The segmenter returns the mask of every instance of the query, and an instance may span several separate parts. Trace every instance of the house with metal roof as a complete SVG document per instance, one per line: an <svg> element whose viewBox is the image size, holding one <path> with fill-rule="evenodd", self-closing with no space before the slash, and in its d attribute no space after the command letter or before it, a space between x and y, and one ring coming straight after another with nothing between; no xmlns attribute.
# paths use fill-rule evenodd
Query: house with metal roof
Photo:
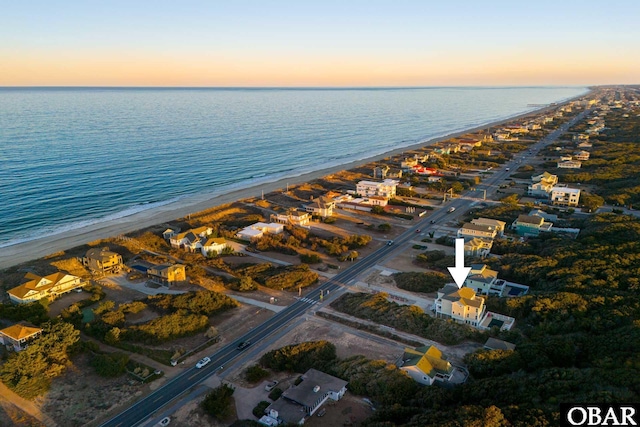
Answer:
<svg viewBox="0 0 640 427"><path fill-rule="evenodd" d="M436 317L441 318L449 319L472 326L477 327L484 315L486 310L485 301L483 297L477 296L475 291L471 288L465 287L458 288L457 284L447 284L437 292L437 297L435 301L435 307Z"/></svg>

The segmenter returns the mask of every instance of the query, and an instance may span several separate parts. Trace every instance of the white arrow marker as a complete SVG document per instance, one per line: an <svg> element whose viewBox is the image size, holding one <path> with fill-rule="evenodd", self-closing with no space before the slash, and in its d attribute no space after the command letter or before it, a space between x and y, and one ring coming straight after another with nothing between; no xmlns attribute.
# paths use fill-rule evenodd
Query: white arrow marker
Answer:
<svg viewBox="0 0 640 427"><path fill-rule="evenodd" d="M447 267L452 277L459 288L461 288L465 281L472 267L464 267L464 238L457 238L455 241L455 267Z"/></svg>

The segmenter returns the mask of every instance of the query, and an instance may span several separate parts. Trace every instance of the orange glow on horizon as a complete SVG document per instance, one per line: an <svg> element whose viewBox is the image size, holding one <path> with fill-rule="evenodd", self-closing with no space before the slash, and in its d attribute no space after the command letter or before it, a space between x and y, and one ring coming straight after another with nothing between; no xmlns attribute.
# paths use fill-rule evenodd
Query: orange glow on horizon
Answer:
<svg viewBox="0 0 640 427"><path fill-rule="evenodd" d="M384 61L375 57L282 57L256 55L249 58L218 54L193 57L186 55L170 55L129 52L93 53L85 52L57 55L51 53L15 54L0 51L1 63L0 86L315 86L457 86L480 85L579 85L637 83L640 60L629 56L622 61L571 61L555 57L535 58L524 55L499 58L484 58L479 55L462 58L431 57L413 58L390 58Z"/></svg>

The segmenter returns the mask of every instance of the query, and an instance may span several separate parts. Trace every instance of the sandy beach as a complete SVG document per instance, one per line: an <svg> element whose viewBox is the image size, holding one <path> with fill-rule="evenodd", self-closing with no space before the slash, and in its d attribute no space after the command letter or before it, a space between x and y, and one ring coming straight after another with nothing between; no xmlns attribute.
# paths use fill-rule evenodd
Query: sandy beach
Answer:
<svg viewBox="0 0 640 427"><path fill-rule="evenodd" d="M301 184L328 175L415 149L422 148L447 139L478 131L542 113L547 110L554 109L587 94L584 94L558 104L476 127L418 143L411 146L395 149L376 156L312 172L294 177L283 178L278 180L232 191L221 195L212 196L202 195L185 198L180 201L113 220L107 220L87 226L9 246L0 249L0 270L97 240L112 237L176 219L220 205L244 199L260 196L261 192L267 193L285 188L287 184Z"/></svg>

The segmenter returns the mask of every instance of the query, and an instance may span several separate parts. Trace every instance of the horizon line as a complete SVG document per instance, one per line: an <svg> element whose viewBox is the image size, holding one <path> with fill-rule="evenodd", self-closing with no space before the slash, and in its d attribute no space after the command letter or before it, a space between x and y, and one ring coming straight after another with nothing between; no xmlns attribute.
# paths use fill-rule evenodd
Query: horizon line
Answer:
<svg viewBox="0 0 640 427"><path fill-rule="evenodd" d="M575 85L566 84L552 85L427 85L405 86L382 85L378 86L352 86L348 85L342 86L267 86L169 86L119 85L0 85L0 89L310 89L314 90L321 89L333 90L338 89L428 89L451 88L553 88L570 87L574 88L583 87L591 89L600 87L633 86L639 86L639 84L623 84Z"/></svg>

